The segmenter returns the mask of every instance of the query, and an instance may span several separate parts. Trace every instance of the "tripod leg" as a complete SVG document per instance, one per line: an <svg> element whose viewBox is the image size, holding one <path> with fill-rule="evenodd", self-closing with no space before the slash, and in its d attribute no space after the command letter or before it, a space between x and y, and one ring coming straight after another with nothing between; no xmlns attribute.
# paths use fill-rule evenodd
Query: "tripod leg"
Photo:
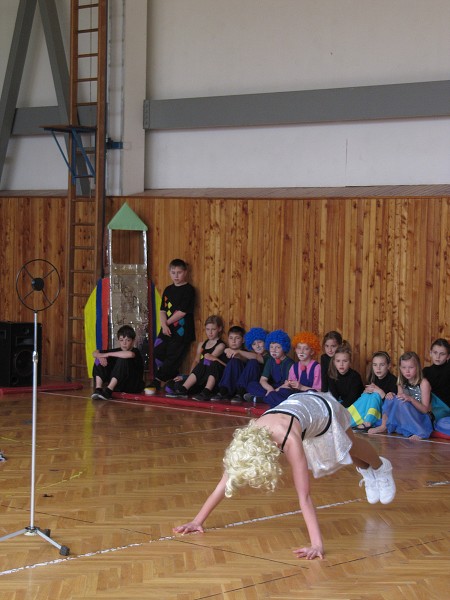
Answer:
<svg viewBox="0 0 450 600"><path fill-rule="evenodd" d="M35 532L42 538L53 545L54 546L59 549L61 555L65 556L69 556L70 550L67 546L63 546L59 544L50 537L43 531L38 528L36 528Z"/></svg>
<svg viewBox="0 0 450 600"><path fill-rule="evenodd" d="M27 528L24 528L24 529L11 533L1 537L0 540L0 542L5 540L13 538L27 533Z"/></svg>

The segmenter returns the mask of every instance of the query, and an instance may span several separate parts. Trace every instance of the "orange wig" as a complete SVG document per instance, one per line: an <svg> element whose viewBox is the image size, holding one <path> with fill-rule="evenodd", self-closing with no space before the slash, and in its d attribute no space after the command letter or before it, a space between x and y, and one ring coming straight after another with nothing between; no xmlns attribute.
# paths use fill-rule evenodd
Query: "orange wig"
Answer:
<svg viewBox="0 0 450 600"><path fill-rule="evenodd" d="M321 350L321 343L319 337L315 334L311 332L307 331L303 331L295 334L292 341L292 345L294 348L299 344L305 344L309 346L314 352L317 356Z"/></svg>

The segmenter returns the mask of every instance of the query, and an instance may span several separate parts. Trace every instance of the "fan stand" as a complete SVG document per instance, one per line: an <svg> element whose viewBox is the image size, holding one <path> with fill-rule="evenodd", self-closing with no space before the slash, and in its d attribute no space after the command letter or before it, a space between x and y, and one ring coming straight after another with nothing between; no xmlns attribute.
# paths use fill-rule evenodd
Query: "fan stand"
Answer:
<svg viewBox="0 0 450 600"><path fill-rule="evenodd" d="M39 359L37 347L38 323L37 317L38 312L49 308L57 299L60 289L60 281L59 274L55 267L47 261L42 259L36 259L26 263L17 274L16 283L16 289L21 303L34 312L34 348L32 358L33 364L32 383L32 444L31 467L30 514L30 524L22 529L4 536L0 538L0 542L9 539L22 535L33 536L37 535L56 547L61 555L68 556L71 550L66 546L61 545L51 538L49 529L41 529L34 524L35 509L35 487L36 443L37 400L38 363ZM55 294L49 297L45 292L45 279L54 275L57 279L57 288ZM31 290L25 295L21 287L24 278L30 278ZM30 272L31 266L40 268L44 273L44 277L34 277ZM36 291L42 294L40 300L36 303L33 297ZM44 271L45 268L51 270Z"/></svg>

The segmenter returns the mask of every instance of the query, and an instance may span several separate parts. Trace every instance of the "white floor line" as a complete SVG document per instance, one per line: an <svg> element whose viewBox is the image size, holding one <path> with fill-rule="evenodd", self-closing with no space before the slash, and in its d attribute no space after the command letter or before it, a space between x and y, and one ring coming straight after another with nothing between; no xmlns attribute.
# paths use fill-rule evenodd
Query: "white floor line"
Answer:
<svg viewBox="0 0 450 600"><path fill-rule="evenodd" d="M449 485L450 485L450 481L449 480L446 480L442 481L428 481L426 487L444 486Z"/></svg>
<svg viewBox="0 0 450 600"><path fill-rule="evenodd" d="M179 539L180 535L174 535L161 537L157 539L139 543L134 543L112 548L104 549L93 552L62 558L52 560L19 567L0 572L0 577L21 572L32 569L60 564L64 562L88 558L131 548L142 547L153 543L165 541L171 541ZM208 528L207 531L220 531L228 528L241 526L243 525L271 520L277 518L281 518L301 514L301 510L287 512L228 524L222 527L212 528ZM340 506L357 502L361 502L360 498L346 501L319 506L315 510L320 510Z"/></svg>

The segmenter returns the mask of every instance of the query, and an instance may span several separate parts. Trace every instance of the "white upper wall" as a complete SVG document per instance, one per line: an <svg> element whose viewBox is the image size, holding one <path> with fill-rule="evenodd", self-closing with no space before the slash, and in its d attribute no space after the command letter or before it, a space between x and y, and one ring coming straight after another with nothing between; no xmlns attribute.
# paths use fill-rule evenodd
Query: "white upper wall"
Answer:
<svg viewBox="0 0 450 600"><path fill-rule="evenodd" d="M149 75L147 87L148 96L153 99L300 90L449 79L450 69L450 2L445 0L171 0L149 0Z"/></svg>
<svg viewBox="0 0 450 600"><path fill-rule="evenodd" d="M149 6L149 42L147 96L154 99L285 91L440 80L450 77L450 2L444 0L226 0L151 0ZM450 163L448 155L450 140L450 119L331 124L191 131L152 132L147 134L147 156L146 187L276 187L446 183L450 182Z"/></svg>
<svg viewBox="0 0 450 600"><path fill-rule="evenodd" d="M441 80L450 79L450 0L251 0L148 0L147 65L147 98L157 99L283 91ZM450 119L438 119L202 130L146 132L145 149L145 188L216 187L328 186L449 183L450 179ZM49 137L15 138L10 144L0 189L66 188L67 169ZM18 106L36 106L56 103L44 38L38 17L35 23ZM19 0L2 0L0 26L0 82L3 78ZM60 16L67 23L68 0L57 2ZM124 188L123 193L141 192ZM110 0L115 6L123 0Z"/></svg>

